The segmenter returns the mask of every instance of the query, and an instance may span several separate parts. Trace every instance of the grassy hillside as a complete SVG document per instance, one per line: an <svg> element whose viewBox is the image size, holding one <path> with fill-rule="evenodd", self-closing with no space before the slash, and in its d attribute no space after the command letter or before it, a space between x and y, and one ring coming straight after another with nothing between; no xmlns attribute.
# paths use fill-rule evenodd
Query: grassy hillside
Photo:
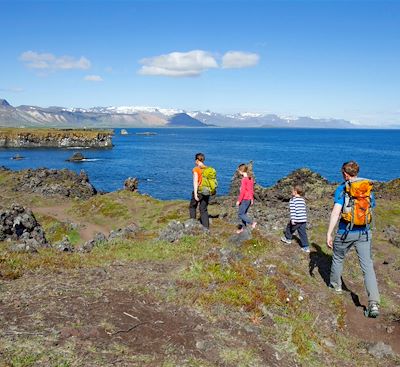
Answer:
<svg viewBox="0 0 400 367"><path fill-rule="evenodd" d="M367 304L362 276L354 250L347 259L343 278L348 290L341 296L332 293L326 285L332 253L325 246L326 221L322 218L314 221L309 233L312 250L310 254L303 254L297 245L285 246L279 240L281 230L267 231L262 225L252 233L252 238L238 246L230 241L236 227L225 215L227 208L217 204L209 207L212 217L211 232L196 236L185 236L176 243L158 241L160 231L172 220L185 221L188 216L188 203L181 201L160 201L135 193L121 191L95 196L87 200L51 198L14 192L8 189L15 173L3 170L0 174L0 201L3 208L16 201L32 209L40 223L44 226L48 240L53 243L66 235L77 248L97 231L105 233L135 223L141 228L134 238L101 243L90 253L64 253L45 248L34 254L10 253L8 242L0 243L0 366L272 366L395 366L400 364L399 354L378 356L373 349L378 341L391 346L395 354L400 352L400 249L389 242L383 229L389 226L400 227L399 200L381 198L377 209L374 254L377 275L382 296L382 314L377 320L364 318L362 305ZM327 197L309 205L331 205Z"/></svg>

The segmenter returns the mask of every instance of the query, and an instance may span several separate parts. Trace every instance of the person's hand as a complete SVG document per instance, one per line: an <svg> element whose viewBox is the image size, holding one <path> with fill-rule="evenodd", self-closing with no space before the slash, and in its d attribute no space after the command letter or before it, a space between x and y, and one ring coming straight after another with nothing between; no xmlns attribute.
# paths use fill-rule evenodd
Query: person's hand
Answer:
<svg viewBox="0 0 400 367"><path fill-rule="evenodd" d="M251 203L252 206L254 204L254 200L252 198Z"/></svg>
<svg viewBox="0 0 400 367"><path fill-rule="evenodd" d="M194 194L194 198L196 201L200 201L199 200L197 193Z"/></svg>
<svg viewBox="0 0 400 367"><path fill-rule="evenodd" d="M326 239L327 246L328 248L333 249L333 241L332 236L331 234L327 234L327 241Z"/></svg>
<svg viewBox="0 0 400 367"><path fill-rule="evenodd" d="M240 202L238 201L236 201L236 206L239 206L240 204Z"/></svg>
<svg viewBox="0 0 400 367"><path fill-rule="evenodd" d="M294 225L296 224L296 222L292 220L291 219L291 224Z"/></svg>

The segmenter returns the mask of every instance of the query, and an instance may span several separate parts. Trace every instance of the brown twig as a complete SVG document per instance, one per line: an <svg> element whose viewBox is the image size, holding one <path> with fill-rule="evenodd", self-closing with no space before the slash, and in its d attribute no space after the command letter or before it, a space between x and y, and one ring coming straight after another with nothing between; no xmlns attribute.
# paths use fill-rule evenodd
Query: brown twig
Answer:
<svg viewBox="0 0 400 367"><path fill-rule="evenodd" d="M144 321L146 322L141 322L137 324L136 324L129 328L125 330L119 330L113 333L111 333L107 332L108 335L113 336L119 333L126 333L131 331L139 326L143 325L144 324L148 324L151 322Z"/></svg>

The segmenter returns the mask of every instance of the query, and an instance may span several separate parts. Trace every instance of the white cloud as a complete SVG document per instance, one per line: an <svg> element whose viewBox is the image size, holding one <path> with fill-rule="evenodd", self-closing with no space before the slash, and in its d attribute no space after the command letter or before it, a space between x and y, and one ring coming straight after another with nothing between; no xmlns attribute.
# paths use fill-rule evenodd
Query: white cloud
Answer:
<svg viewBox="0 0 400 367"><path fill-rule="evenodd" d="M238 51L229 51L223 55L222 62L222 67L226 69L231 68L241 68L252 67L258 64L260 58L258 54L254 53L250 53Z"/></svg>
<svg viewBox="0 0 400 367"><path fill-rule="evenodd" d="M80 69L85 70L91 68L91 62L86 58L82 56L78 59L70 56L63 56L57 57L50 53L39 53L32 51L26 51L20 55L20 60L25 63L27 67L40 70L46 71L63 70Z"/></svg>
<svg viewBox="0 0 400 367"><path fill-rule="evenodd" d="M95 82L99 82L103 81L102 77L98 75L86 75L84 78L84 80L89 81Z"/></svg>
<svg viewBox="0 0 400 367"><path fill-rule="evenodd" d="M218 67L216 59L208 52L200 50L194 50L187 52L174 52L158 56L143 59L139 61L143 65L139 71L139 74L146 75L154 75L174 77L189 77L198 76L203 72L209 69Z"/></svg>

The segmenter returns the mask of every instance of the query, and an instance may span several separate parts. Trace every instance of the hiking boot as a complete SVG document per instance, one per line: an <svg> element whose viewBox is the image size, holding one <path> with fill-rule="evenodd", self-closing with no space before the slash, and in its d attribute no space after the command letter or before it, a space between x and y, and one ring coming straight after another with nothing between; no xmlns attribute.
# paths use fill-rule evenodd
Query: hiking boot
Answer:
<svg viewBox="0 0 400 367"><path fill-rule="evenodd" d="M339 295L343 294L343 290L342 290L341 286L335 286L331 284L330 287L334 292L335 293Z"/></svg>
<svg viewBox="0 0 400 367"><path fill-rule="evenodd" d="M281 241L287 244L291 244L292 241L288 239L284 236L282 236L281 239Z"/></svg>
<svg viewBox="0 0 400 367"><path fill-rule="evenodd" d="M375 318L379 316L379 307L378 303L374 302L371 302L368 307L365 311L365 315L366 317Z"/></svg>
<svg viewBox="0 0 400 367"><path fill-rule="evenodd" d="M301 250L302 251L306 253L310 253L310 249L307 245L307 247L302 247Z"/></svg>

